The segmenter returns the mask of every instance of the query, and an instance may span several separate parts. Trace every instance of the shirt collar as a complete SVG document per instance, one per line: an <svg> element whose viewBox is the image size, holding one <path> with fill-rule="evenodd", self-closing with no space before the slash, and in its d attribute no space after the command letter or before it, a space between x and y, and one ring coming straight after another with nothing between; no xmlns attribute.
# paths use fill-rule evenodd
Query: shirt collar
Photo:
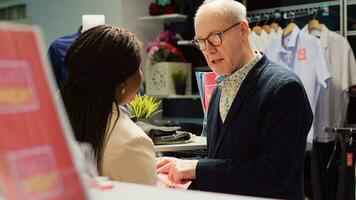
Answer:
<svg viewBox="0 0 356 200"><path fill-rule="evenodd" d="M262 34L258 35L252 30L250 32L249 36L252 37L265 37L269 35L267 32L262 29L261 33Z"/></svg>
<svg viewBox="0 0 356 200"><path fill-rule="evenodd" d="M296 47L297 45L297 40L300 30L297 26L295 27L294 28L290 34L285 37L284 38L283 36L281 41L283 46L287 48Z"/></svg>
<svg viewBox="0 0 356 200"><path fill-rule="evenodd" d="M217 77L215 79L216 82L219 86L225 78L225 76L223 75L217 75Z"/></svg>
<svg viewBox="0 0 356 200"><path fill-rule="evenodd" d="M262 29L261 34L260 36L265 37L267 37L269 35L266 31Z"/></svg>
<svg viewBox="0 0 356 200"><path fill-rule="evenodd" d="M321 24L322 30L320 32L320 38L319 38L322 43L324 48L327 48L328 44L327 46L328 41L329 33L330 30L323 24ZM314 35L313 32L309 32L308 25L305 25L302 30L304 32L308 33L312 35Z"/></svg>
<svg viewBox="0 0 356 200"><path fill-rule="evenodd" d="M300 29L296 26L293 30L287 37L283 37L283 32L279 37L279 39L277 39L274 46L277 50L278 54L287 53L288 53L289 50L288 49L292 47L296 47L297 45L298 36L300 32ZM283 41L287 38L289 38L289 41L287 47L283 45Z"/></svg>
<svg viewBox="0 0 356 200"><path fill-rule="evenodd" d="M229 75L224 75L222 80L219 85L225 87L225 86L229 86L235 82L237 82L241 83L243 80L244 79L240 80L239 77L245 77L248 73L253 67L262 57L261 53L259 51L255 50L255 54L251 60L246 64L242 67L234 72L233 74ZM220 80L222 79L220 76ZM216 79L217 80L219 77ZM218 80L217 82L219 83Z"/></svg>

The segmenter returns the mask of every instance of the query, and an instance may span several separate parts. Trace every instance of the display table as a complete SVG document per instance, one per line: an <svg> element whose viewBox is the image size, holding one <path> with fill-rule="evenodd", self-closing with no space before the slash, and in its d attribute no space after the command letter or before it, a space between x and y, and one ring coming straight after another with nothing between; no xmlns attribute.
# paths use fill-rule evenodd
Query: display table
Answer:
<svg viewBox="0 0 356 200"><path fill-rule="evenodd" d="M207 149L207 144L206 137L199 136L195 136L190 143L180 144L160 145L155 145L155 151L158 152L171 152L184 151L199 150L203 149Z"/></svg>

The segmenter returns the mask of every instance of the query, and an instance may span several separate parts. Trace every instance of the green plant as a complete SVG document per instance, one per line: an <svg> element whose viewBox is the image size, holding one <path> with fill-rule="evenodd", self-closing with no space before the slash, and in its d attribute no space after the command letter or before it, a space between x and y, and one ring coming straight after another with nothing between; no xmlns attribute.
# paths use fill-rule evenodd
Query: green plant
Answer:
<svg viewBox="0 0 356 200"><path fill-rule="evenodd" d="M157 110L161 103L161 101L159 101L154 97L145 95L141 96L142 95L136 95L132 101L128 104L128 109L131 114L139 119L149 119L154 115L162 111L157 111Z"/></svg>
<svg viewBox="0 0 356 200"><path fill-rule="evenodd" d="M173 71L171 74L171 76L175 85L185 85L187 81L188 77L188 73L186 71L182 70L178 70L180 69Z"/></svg>

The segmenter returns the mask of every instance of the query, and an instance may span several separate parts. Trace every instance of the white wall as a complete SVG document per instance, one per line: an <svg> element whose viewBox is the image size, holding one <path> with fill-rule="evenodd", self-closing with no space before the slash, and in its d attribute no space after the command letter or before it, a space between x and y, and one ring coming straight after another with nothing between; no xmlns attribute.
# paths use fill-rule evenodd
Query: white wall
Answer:
<svg viewBox="0 0 356 200"><path fill-rule="evenodd" d="M52 41L61 36L76 32L81 24L81 15L86 14L102 14L106 16L106 22L113 25L119 25L122 21L120 13L121 7L120 0L50 0L15 0L7 2L1 3L0 7L16 4L27 4L27 14L31 24L38 25L42 29L46 47L48 46Z"/></svg>
<svg viewBox="0 0 356 200"><path fill-rule="evenodd" d="M162 22L142 21L138 20L138 17L143 16L148 16L148 6L153 0L13 0L0 3L0 8L18 4L27 4L27 14L31 24L38 25L42 30L45 48L46 52L51 42L59 37L76 32L81 24L81 15L86 14L101 14L105 15L106 23L109 24L126 28L137 35L138 39L142 41L145 44L150 41L154 41L159 32L163 31L163 26ZM144 47L143 61L142 66L146 66L146 47ZM158 117L162 114L155 116Z"/></svg>
<svg viewBox="0 0 356 200"><path fill-rule="evenodd" d="M164 24L151 21L142 21L138 20L138 17L143 16L148 16L148 7L150 3L153 0L120 0L122 4L121 20L122 19L123 19L121 25L124 27L129 29L130 31L135 33L139 38L141 40L144 42L152 41L155 40L159 32L163 31L163 25Z"/></svg>
<svg viewBox="0 0 356 200"><path fill-rule="evenodd" d="M156 40L156 37L163 29L164 24L151 21L142 21L138 20L138 17L143 16L149 16L148 9L148 5L154 0L120 0L122 9L121 16L122 21L121 26L126 28L137 35L137 36L145 45L147 42ZM142 66L146 66L146 46L143 53L144 55Z"/></svg>
<svg viewBox="0 0 356 200"><path fill-rule="evenodd" d="M148 15L148 6L154 0L14 0L0 3L0 8L12 5L21 4L27 4L27 14L31 24L38 25L42 29L45 47L49 47L50 43L58 37L76 32L81 24L81 15L86 14L101 14L105 15L107 24L109 24L126 28L137 35L140 40L146 44L149 41L155 40L156 35L163 30L163 24L154 22L140 21L136 18L140 16L144 16Z"/></svg>

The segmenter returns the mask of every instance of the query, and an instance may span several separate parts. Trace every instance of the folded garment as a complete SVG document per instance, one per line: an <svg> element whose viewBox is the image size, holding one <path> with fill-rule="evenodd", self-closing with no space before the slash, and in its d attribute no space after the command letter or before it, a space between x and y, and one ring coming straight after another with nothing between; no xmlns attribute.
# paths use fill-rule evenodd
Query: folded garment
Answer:
<svg viewBox="0 0 356 200"><path fill-rule="evenodd" d="M182 128L178 126L170 127L162 126L158 126L146 123L147 122L137 121L136 124L137 125L150 137L152 138L154 136L161 136L170 135L174 133L178 130Z"/></svg>
<svg viewBox="0 0 356 200"><path fill-rule="evenodd" d="M158 145L171 144L181 144L190 142L193 137L193 136L191 133L183 131L175 131L177 132L171 135L163 136L157 136L153 138L153 140L154 144Z"/></svg>
<svg viewBox="0 0 356 200"><path fill-rule="evenodd" d="M136 124L151 138L155 145L162 144L174 144L185 143L189 142L192 137L192 134L188 132L182 131L177 131L181 128L177 126L171 127L161 126L157 126L140 121L137 121Z"/></svg>

